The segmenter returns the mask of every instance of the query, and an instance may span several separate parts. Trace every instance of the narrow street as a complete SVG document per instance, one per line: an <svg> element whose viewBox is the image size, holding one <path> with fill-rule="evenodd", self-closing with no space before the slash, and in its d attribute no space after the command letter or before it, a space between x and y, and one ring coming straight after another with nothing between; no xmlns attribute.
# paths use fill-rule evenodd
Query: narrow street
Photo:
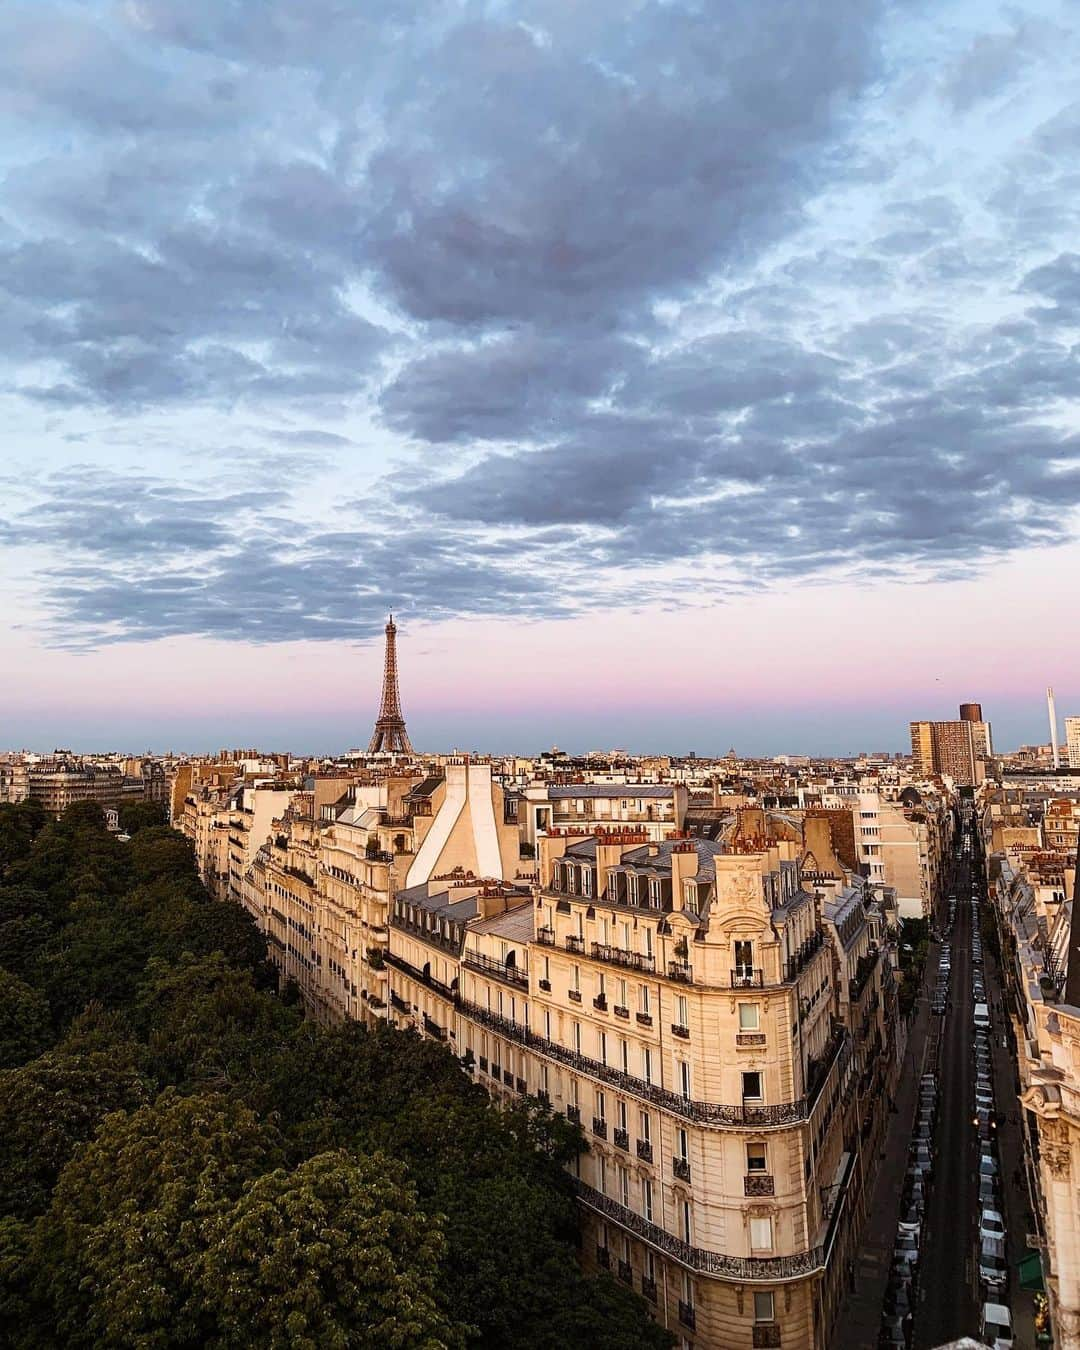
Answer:
<svg viewBox="0 0 1080 1350"><path fill-rule="evenodd" d="M964 1335L975 1336L978 1326L976 1243L978 1213L977 1138L972 1125L974 1090L971 954L970 876L967 862L955 862L951 889L958 898L952 945L952 974L949 1003L942 1027L937 1065L928 1062L925 1070L936 1074L939 1089L933 1179L924 1231L913 1344L917 1350L928 1350Z"/></svg>

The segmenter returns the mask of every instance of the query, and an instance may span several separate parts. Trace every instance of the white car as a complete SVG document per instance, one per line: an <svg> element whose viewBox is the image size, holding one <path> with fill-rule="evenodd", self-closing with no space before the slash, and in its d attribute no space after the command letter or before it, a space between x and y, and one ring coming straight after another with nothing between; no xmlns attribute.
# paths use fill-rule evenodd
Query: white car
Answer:
<svg viewBox="0 0 1080 1350"><path fill-rule="evenodd" d="M984 1238L1004 1239L1006 1231L1005 1223L1001 1213L992 1209L984 1208L981 1213L980 1222L980 1240Z"/></svg>
<svg viewBox="0 0 1080 1350"><path fill-rule="evenodd" d="M987 1302L983 1304L981 1318L982 1341L996 1350L1010 1350L1014 1343L1012 1331L1011 1313L1007 1306L996 1302Z"/></svg>

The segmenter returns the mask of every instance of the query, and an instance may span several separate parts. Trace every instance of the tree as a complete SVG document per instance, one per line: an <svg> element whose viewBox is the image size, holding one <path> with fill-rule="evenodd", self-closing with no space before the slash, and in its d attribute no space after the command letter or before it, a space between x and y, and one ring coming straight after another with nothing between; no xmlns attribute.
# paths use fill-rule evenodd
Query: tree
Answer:
<svg viewBox="0 0 1080 1350"><path fill-rule="evenodd" d="M439 1224L420 1211L400 1165L383 1156L357 1157L342 1150L314 1156L289 1173L281 1168L248 1184L238 1202L206 1223L200 1285L208 1322L215 1328L206 1344L217 1346L348 1347L358 1350L407 1350L465 1345L465 1329L440 1311L432 1295L443 1245Z"/></svg>
<svg viewBox="0 0 1080 1350"><path fill-rule="evenodd" d="M10 972L0 968L0 1069L13 1067L35 1057L45 1049L52 1039L49 1005L43 994Z"/></svg>
<svg viewBox="0 0 1080 1350"><path fill-rule="evenodd" d="M183 1097L168 1088L156 1101L129 1114L117 1112L105 1118L94 1140L76 1154L61 1173L48 1214L34 1229L39 1293L51 1301L58 1339L68 1346L205 1344L209 1328L201 1302L199 1275L203 1254L201 1227L238 1200L246 1183L283 1162L280 1135L239 1101L212 1093Z"/></svg>
<svg viewBox="0 0 1080 1350"><path fill-rule="evenodd" d="M300 1025L300 1015L256 987L251 971L230 966L220 952L207 957L183 956L175 966L160 960L150 962L134 1013L137 1026L143 1031L146 1043L145 1064L160 1082L212 1085L223 1090L240 1087L269 1071Z"/></svg>
<svg viewBox="0 0 1080 1350"><path fill-rule="evenodd" d="M122 804L118 811L118 820L121 831L133 836L143 829L165 826L166 822L164 809L161 804L149 801L138 801Z"/></svg>
<svg viewBox="0 0 1080 1350"><path fill-rule="evenodd" d="M79 1143L89 1140L104 1117L112 1111L133 1109L148 1100L148 1085L134 1065L138 1047L132 1042L115 1041L106 1049L96 1049L88 1053L73 1053L62 1046L17 1068L0 1072L0 1211L25 1218L45 1210L58 1177Z"/></svg>

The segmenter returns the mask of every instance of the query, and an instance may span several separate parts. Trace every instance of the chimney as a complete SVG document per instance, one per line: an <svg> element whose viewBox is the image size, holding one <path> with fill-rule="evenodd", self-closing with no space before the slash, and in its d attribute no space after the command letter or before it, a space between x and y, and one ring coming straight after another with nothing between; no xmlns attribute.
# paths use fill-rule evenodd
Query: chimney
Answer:
<svg viewBox="0 0 1080 1350"><path fill-rule="evenodd" d="M1053 687L1047 687L1047 704L1051 738L1053 765L1055 772L1060 768L1060 759L1057 730L1056 707Z"/></svg>
<svg viewBox="0 0 1080 1350"><path fill-rule="evenodd" d="M674 844L670 853L672 872L672 906L674 913L685 910L685 885L696 876L699 868L699 862L696 849L692 841L684 840Z"/></svg>
<svg viewBox="0 0 1080 1350"><path fill-rule="evenodd" d="M552 875L552 864L564 855L570 841L564 834L549 833L537 836L539 884L543 887L550 888Z"/></svg>

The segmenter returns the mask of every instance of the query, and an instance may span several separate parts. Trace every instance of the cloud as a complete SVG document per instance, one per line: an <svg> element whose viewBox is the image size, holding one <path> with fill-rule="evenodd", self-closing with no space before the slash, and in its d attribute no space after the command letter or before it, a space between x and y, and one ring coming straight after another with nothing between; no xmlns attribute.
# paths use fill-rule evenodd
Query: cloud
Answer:
<svg viewBox="0 0 1080 1350"><path fill-rule="evenodd" d="M0 386L28 420L76 438L85 467L33 483L35 510L6 515L6 541L46 550L53 561L39 581L58 641L97 642L188 633L232 635L249 641L377 636L386 604L429 617L489 612L545 617L590 605L708 595L839 572L859 580L976 565L999 554L1066 538L1077 501L1075 329L1080 266L1071 250L1079 182L1067 29L979 16L948 0L935 19L885 0L792 0L765 14L758 1L530 0L385 9L314 0L129 0L87 16L53 0L0 11L0 109L11 148L0 239ZM187 476L133 468L142 452L121 447L92 428L124 419L123 447L194 442L196 468Z"/></svg>

